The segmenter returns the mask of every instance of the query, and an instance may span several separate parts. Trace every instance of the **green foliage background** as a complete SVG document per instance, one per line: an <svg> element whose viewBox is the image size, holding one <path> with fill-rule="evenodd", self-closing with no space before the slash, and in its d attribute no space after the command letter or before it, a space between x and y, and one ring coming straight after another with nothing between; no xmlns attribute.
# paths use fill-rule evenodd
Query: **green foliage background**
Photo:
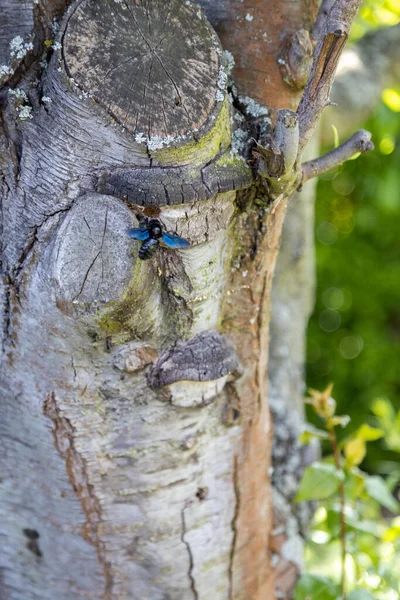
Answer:
<svg viewBox="0 0 400 600"><path fill-rule="evenodd" d="M400 516L396 499L400 498L400 160L400 81L398 87L382 90L382 100L365 126L373 135L375 151L348 162L340 169L319 180L316 207L316 236L317 286L315 311L308 326L307 381L309 387L324 390L329 382L334 382L333 396L337 403L337 414L350 415L350 422L343 416L343 428L337 427L345 486L345 509L341 509L337 490L332 493L334 478L323 477L328 469L333 469L332 449L321 433L311 428L302 438L319 436L323 442L324 458L308 469L302 481L298 500L313 499L319 503L306 548L306 569L296 588L294 600L337 600L345 597L349 600L400 600ZM397 25L400 21L400 0L365 0L352 32L354 42L374 27ZM341 513L345 514L347 551L344 570L347 594L343 595L339 585L342 578L340 520ZM321 429L321 421L311 409L308 414L310 420ZM331 148L336 141L333 129ZM340 120L340 106L336 116Z"/></svg>
<svg viewBox="0 0 400 600"><path fill-rule="evenodd" d="M354 429L366 421L374 422L373 411L374 401L382 397L390 401L396 412L400 409L400 140L400 81L399 88L383 91L383 99L364 128L372 131L375 151L348 162L339 170L319 180L316 209L316 226L317 288L315 311L310 322L308 336L307 371L308 385L322 390L331 380L335 383L334 394L340 411L349 414L352 419L350 427ZM356 38L377 25L398 23L400 15L400 2L396 0L370 1L365 3L355 27ZM379 439L369 451L364 466L371 471L384 473L390 471L399 458ZM340 107L336 116L340 120Z"/></svg>

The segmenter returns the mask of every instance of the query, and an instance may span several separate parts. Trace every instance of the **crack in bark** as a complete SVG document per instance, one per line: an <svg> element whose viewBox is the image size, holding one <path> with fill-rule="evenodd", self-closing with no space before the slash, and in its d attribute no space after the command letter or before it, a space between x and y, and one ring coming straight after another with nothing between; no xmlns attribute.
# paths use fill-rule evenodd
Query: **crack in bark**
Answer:
<svg viewBox="0 0 400 600"><path fill-rule="evenodd" d="M87 270L82 283L79 291L77 295L73 298L73 302L77 300L82 293L90 272L96 262L98 257L101 256L102 257L105 236L107 228L108 218L108 207L106 211L101 243L100 248L90 264ZM102 269L101 282L103 282L103 260L102 258L101 269ZM86 225L90 228L85 218ZM98 291L100 283L99 282L97 290Z"/></svg>
<svg viewBox="0 0 400 600"><path fill-rule="evenodd" d="M86 523L82 529L83 537L95 548L99 561L103 568L105 582L104 595L104 600L111 600L112 582L113 584L110 563L106 561L104 544L101 540L98 530L99 526L102 521L102 511L100 503L96 497L90 484L85 461L75 448L74 437L74 428L69 419L63 415L57 404L54 391L44 400L43 411L44 415L52 421L53 427L52 432L55 446L60 455L64 459L69 480L80 502L86 518Z"/></svg>
<svg viewBox="0 0 400 600"><path fill-rule="evenodd" d="M11 283L9 275L7 273L3 273L2 277L3 281L4 296L3 303L3 307L2 338L2 353L4 354L10 337L11 325Z"/></svg>
<svg viewBox="0 0 400 600"><path fill-rule="evenodd" d="M238 479L238 457L236 456L234 457L233 480L233 486L236 500L234 514L231 523L231 527L233 534L231 550L230 555L230 559L228 571L229 581L229 591L228 600L233 600L233 564L235 556L237 533L238 528L237 523L238 518L240 509L240 489Z"/></svg>
<svg viewBox="0 0 400 600"><path fill-rule="evenodd" d="M185 511L187 507L186 505L181 511L182 527L182 531L181 540L185 545L187 549L189 557L189 567L188 576L190 580L191 586L191 592L192 590L194 600L198 600L199 598L198 591L197 593L195 579L193 574L194 566L194 558L190 546L189 542L185 540L185 535L187 532L185 516Z"/></svg>

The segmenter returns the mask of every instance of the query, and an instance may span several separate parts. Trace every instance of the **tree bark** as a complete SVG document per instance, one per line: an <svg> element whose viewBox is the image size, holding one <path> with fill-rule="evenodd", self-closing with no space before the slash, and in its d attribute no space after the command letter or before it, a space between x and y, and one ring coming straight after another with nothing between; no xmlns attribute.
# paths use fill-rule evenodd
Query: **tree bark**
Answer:
<svg viewBox="0 0 400 600"><path fill-rule="evenodd" d="M3 0L8 34L1 28L1 116L2 280L0 290L2 322L1 428L5 474L1 490L2 534L5 538L1 572L4 597L17 600L57 598L166 599L264 600L275 597L275 575L286 577L279 565L271 565L273 522L270 461L272 434L267 395L271 285L287 201L299 174L296 158L299 140L296 114L281 107L295 108L300 98L300 86L311 60L308 33L316 13L314 1L272 3L201 2L223 45L200 8L184 1L78 0L71 5L59 25L53 18L62 14L67 2L26 2L22 13L20 3ZM157 239L152 260L139 260L139 244L126 234L130 227L149 229L149 219L157 219L163 230L191 242L187 250L165 248ZM289 595L299 569L295 559L285 552L292 573L278 594ZM234 53L236 86L230 82L223 47ZM259 141L272 140L270 146L256 145L264 158L253 159L253 136ZM53 24L55 42L48 41Z"/></svg>

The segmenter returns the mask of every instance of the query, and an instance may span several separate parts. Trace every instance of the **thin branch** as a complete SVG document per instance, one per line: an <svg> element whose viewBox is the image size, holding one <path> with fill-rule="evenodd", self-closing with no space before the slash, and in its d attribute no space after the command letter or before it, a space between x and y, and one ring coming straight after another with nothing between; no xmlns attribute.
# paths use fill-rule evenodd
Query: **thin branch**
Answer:
<svg viewBox="0 0 400 600"><path fill-rule="evenodd" d="M324 33L326 20L327 20L329 13L335 2L335 0L322 0L318 13L312 32L312 34L315 40L318 40Z"/></svg>
<svg viewBox="0 0 400 600"><path fill-rule="evenodd" d="M329 101L329 97L338 61L348 37L350 27L362 0L337 0L331 8L323 26L322 20L323 14L320 10L319 21L317 30L323 32L317 42L311 73L298 109L300 132L300 152L304 149L312 134L323 110ZM326 11L328 3L324 1L322 10Z"/></svg>
<svg viewBox="0 0 400 600"><path fill-rule="evenodd" d="M345 142L333 150L315 159L303 163L302 168L302 181L303 183L312 178L317 177L339 166L358 153L363 153L375 149L371 139L371 133L362 129L358 131Z"/></svg>

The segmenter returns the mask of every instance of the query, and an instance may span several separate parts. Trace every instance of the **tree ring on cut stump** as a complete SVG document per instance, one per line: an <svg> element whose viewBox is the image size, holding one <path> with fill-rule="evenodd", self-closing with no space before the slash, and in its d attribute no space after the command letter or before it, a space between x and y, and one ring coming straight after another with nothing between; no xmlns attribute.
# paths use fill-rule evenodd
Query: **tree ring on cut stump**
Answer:
<svg viewBox="0 0 400 600"><path fill-rule="evenodd" d="M217 101L222 89L225 96L226 77L221 77L221 49L217 38L210 25L200 10L180 0L124 0L117 2L106 0L83 0L76 5L69 18L63 39L63 54L67 72L81 90L89 94L121 124L130 132L140 137L171 140L197 130L203 126L211 114L220 110L222 103Z"/></svg>

